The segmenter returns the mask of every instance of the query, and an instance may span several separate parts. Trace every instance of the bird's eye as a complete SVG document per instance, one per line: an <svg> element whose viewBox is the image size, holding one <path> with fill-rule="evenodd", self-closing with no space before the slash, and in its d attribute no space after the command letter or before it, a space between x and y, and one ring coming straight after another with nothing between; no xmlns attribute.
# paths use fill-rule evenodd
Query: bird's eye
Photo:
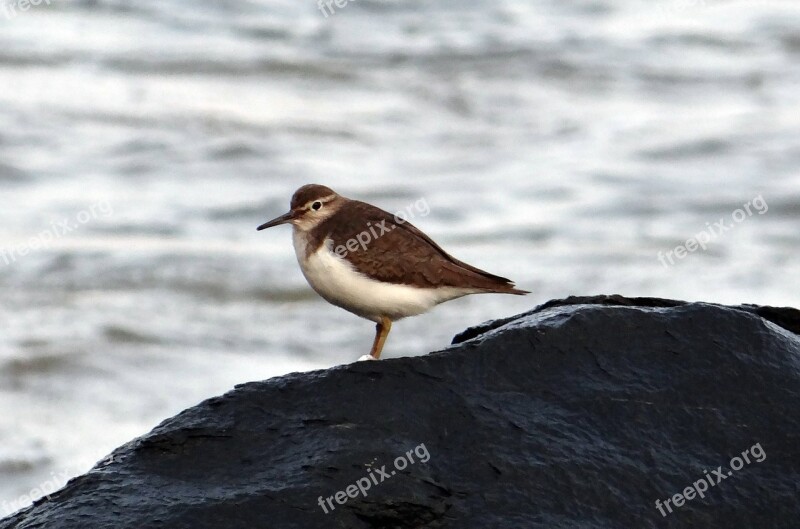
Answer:
<svg viewBox="0 0 800 529"><path fill-rule="evenodd" d="M313 210L318 210L322 207L322 203L318 201L315 201L311 206Z"/></svg>

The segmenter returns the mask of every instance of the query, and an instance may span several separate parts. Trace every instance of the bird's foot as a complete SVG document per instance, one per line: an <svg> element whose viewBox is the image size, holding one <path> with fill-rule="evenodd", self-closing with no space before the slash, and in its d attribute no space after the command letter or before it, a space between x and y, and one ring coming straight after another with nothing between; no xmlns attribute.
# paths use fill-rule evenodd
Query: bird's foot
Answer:
<svg viewBox="0 0 800 529"><path fill-rule="evenodd" d="M377 359L370 355L364 355L360 357L359 357L357 361L364 361L375 360Z"/></svg>

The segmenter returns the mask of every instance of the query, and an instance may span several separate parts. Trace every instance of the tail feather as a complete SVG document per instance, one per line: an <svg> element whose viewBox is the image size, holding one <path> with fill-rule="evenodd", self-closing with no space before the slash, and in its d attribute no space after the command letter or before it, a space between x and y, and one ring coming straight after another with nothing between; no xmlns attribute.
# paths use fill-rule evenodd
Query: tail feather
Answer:
<svg viewBox="0 0 800 529"><path fill-rule="evenodd" d="M519 289L515 288L515 284L509 281L509 283L500 287L495 289L487 290L487 292L492 293L498 293L518 295L526 295L532 292Z"/></svg>

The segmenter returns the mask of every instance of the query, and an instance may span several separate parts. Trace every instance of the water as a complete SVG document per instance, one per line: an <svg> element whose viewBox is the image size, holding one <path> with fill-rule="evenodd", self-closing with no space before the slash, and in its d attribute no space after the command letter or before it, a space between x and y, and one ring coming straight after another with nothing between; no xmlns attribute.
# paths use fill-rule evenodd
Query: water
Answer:
<svg viewBox="0 0 800 529"><path fill-rule="evenodd" d="M452 335L473 323L517 313L553 297L607 293L740 303L800 306L800 170L800 10L794 2L704 1L353 1L326 18L312 0L190 2L183 0L50 0L23 12L0 9L0 278L0 440L0 516L61 485L121 444L184 408L246 381L349 362L368 351L374 326L320 300L309 290L296 265L287 227L256 233L255 226L285 211L291 192L313 181L396 212L424 199L431 213L412 220L459 258L516 281L533 295L466 297L394 326L384 356L418 355L447 346ZM679 258L674 249L694 236L708 244ZM722 219L727 231L709 231Z"/></svg>

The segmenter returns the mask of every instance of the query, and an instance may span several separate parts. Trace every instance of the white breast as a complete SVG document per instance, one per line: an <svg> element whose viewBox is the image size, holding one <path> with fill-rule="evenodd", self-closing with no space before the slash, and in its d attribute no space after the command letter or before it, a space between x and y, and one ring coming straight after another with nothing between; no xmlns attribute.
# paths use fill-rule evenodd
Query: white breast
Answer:
<svg viewBox="0 0 800 529"><path fill-rule="evenodd" d="M306 258L306 247L305 238L302 232L294 231L293 242L298 262L306 279L312 288L327 301L362 317L377 322L383 315L394 320L423 313L442 302L460 297L473 292L463 289L448 287L432 289L380 282L357 272L349 262L330 251L330 241L326 241L317 251Z"/></svg>

